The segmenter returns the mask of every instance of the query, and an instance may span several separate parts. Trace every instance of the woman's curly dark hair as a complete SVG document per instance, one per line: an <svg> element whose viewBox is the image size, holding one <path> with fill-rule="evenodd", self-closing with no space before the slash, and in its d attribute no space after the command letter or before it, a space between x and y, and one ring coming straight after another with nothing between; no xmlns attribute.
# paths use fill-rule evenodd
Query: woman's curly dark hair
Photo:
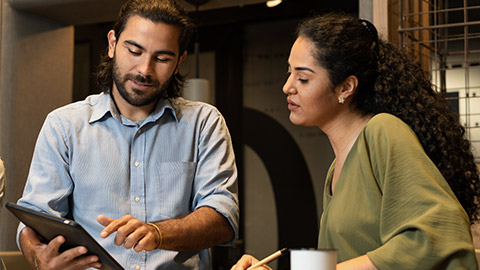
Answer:
<svg viewBox="0 0 480 270"><path fill-rule="evenodd" d="M150 20L154 22L160 22L178 27L181 31L179 41L179 57L184 53L195 29L195 25L190 19L187 12L174 0L129 0L120 8L119 16L113 27L116 39L119 40L120 35L124 30L127 22L130 17L136 15ZM97 83L101 90L106 93L109 92L113 84L113 59L108 56L108 47L101 57L99 65L95 74ZM177 72L167 89L165 98L179 97L181 88L184 83L184 77Z"/></svg>
<svg viewBox="0 0 480 270"><path fill-rule="evenodd" d="M355 75L359 82L357 92L352 99L354 106L363 113L368 114L389 113L398 117L413 129L427 154L441 172L470 218L471 223L479 219L479 206L480 188L478 171L471 149L471 145L465 134L465 129L459 122L458 115L451 110L443 94L434 90L426 72L402 51L392 44L379 39L376 30L372 31L372 25L352 16L335 12L308 19L301 23L297 31L297 35L308 38L315 44L317 49L314 55L319 63L328 70L331 86L336 86L343 82L349 75Z"/></svg>

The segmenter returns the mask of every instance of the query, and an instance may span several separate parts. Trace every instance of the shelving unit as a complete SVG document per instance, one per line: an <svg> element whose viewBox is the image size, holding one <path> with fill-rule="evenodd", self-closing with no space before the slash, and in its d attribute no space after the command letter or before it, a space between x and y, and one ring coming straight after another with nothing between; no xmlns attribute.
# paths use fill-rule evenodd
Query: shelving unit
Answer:
<svg viewBox="0 0 480 270"><path fill-rule="evenodd" d="M399 21L398 34L399 44L427 70L430 71L431 80L437 90L445 94L451 105L452 109L458 112L459 119L466 129L467 137L471 140L477 164L480 164L480 0L398 0L398 15Z"/></svg>

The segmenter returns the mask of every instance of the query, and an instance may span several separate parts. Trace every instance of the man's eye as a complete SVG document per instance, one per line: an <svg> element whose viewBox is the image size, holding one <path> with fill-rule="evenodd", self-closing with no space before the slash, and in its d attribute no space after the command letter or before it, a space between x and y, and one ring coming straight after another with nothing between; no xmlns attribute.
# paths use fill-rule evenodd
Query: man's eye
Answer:
<svg viewBox="0 0 480 270"><path fill-rule="evenodd" d="M128 49L129 52L134 55L139 55L142 53L138 52L137 52L131 49Z"/></svg>
<svg viewBox="0 0 480 270"><path fill-rule="evenodd" d="M170 59L168 58L156 58L156 61L162 63L164 63L170 61Z"/></svg>

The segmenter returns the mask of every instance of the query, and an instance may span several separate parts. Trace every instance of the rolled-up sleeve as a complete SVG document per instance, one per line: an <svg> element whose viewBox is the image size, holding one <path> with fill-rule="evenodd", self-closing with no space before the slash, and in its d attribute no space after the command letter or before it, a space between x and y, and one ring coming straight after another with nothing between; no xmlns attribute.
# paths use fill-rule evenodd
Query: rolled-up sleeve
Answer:
<svg viewBox="0 0 480 270"><path fill-rule="evenodd" d="M199 144L198 159L197 168L195 173L193 205L195 209L206 206L213 208L227 219L235 233L235 237L229 242L224 244L229 245L238 239L239 217L237 176L237 170L235 162L235 158L229 132L224 119L218 112L210 114L209 119L202 128Z"/></svg>

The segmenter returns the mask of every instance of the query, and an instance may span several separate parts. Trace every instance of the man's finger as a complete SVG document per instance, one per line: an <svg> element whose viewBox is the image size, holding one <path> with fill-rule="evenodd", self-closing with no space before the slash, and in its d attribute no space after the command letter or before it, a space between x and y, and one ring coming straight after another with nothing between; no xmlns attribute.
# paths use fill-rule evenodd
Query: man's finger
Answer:
<svg viewBox="0 0 480 270"><path fill-rule="evenodd" d="M144 249L146 249L142 246L145 245L144 240L148 240L152 238L152 234L151 234L149 229L145 226L144 227L142 222L141 224L140 222L141 226L136 226L132 228L133 230L126 238L125 240L124 247L128 249L133 248L134 248L134 250L138 252Z"/></svg>
<svg viewBox="0 0 480 270"><path fill-rule="evenodd" d="M127 249L131 248L137 243L139 239L143 238L145 234L149 233L149 230L144 223L130 216L126 219L129 220L119 228L118 227L115 242L118 245L124 244Z"/></svg>
<svg viewBox="0 0 480 270"><path fill-rule="evenodd" d="M78 247L72 248L61 253L60 256L59 256L63 263L64 262L68 262L74 260L74 259L87 253L87 248L82 246L80 246Z"/></svg>
<svg viewBox="0 0 480 270"><path fill-rule="evenodd" d="M97 217L97 221L105 227L100 234L101 237L104 238L108 237L109 235L118 230L118 228L124 224L125 223L124 219L115 219L109 218L105 216L100 215L98 216Z"/></svg>
<svg viewBox="0 0 480 270"><path fill-rule="evenodd" d="M43 244L40 240L39 236L37 234L34 230L29 227L25 227L22 231L21 233L34 245L38 245Z"/></svg>
<svg viewBox="0 0 480 270"><path fill-rule="evenodd" d="M101 215L98 215L97 218L97 222L99 222L102 226L106 226L110 224L110 222L114 220L114 219Z"/></svg>
<svg viewBox="0 0 480 270"><path fill-rule="evenodd" d="M152 233L148 233L139 241L138 242L133 248L136 252L139 252L143 250L148 251L155 249L156 245L157 245L155 237Z"/></svg>
<svg viewBox="0 0 480 270"><path fill-rule="evenodd" d="M85 269L91 265L97 265L98 260L98 256L94 255L86 256L82 256L87 253L87 249L82 246L72 248L65 251L52 257L44 259L43 264L53 269L61 269L65 270L74 269Z"/></svg>
<svg viewBox="0 0 480 270"><path fill-rule="evenodd" d="M65 242L65 238L64 237L60 235L51 240L47 245L46 249L45 250L49 255L54 256L59 253L60 246Z"/></svg>

